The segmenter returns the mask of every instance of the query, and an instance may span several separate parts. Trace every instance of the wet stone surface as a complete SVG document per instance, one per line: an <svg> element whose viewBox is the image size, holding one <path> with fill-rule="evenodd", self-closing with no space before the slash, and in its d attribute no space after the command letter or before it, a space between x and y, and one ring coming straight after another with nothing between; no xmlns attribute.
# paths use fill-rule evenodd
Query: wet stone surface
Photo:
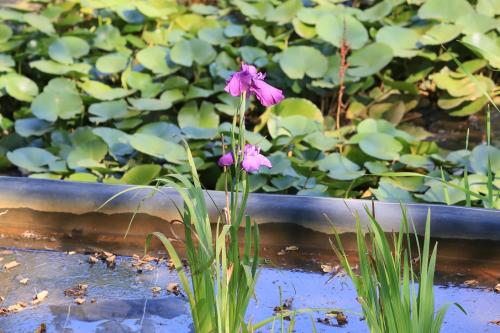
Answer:
<svg viewBox="0 0 500 333"><path fill-rule="evenodd" d="M179 282L175 273L168 269L168 261L145 260L152 266L138 272L136 258L117 256L113 268L101 260L91 264L88 255L48 251L6 251L0 248L0 304L0 308L6 308L19 302L28 303L21 311L0 315L0 332L11 333L33 332L44 323L48 332L191 332L188 302L181 294L168 292L168 286ZM297 316L295 332L313 332L311 318L315 323L317 332L368 332L365 322L360 319L360 308L355 299L355 294L348 279L344 277L337 277L328 282L332 275L292 270L262 268L257 288L257 300L251 303L248 314L254 323L267 318L280 308L279 300L281 287L283 304L293 309L308 308L328 308L334 310L341 310L343 314L320 312ZM481 285L471 288L462 288L450 286L436 286L436 297L438 305L449 302L458 302L468 311L467 317L452 306L446 316L443 332L498 332L500 327L489 321L500 320L500 293L496 293L493 287L488 289ZM48 295L36 305L32 305L33 296L46 290ZM16 260L19 266L5 270L3 264ZM30 279L26 284L19 283L24 278ZM276 331L280 331L278 320L275 326ZM260 332L269 332L271 327L267 327ZM162 288L157 292L151 292L156 287ZM84 300L79 305L77 299Z"/></svg>

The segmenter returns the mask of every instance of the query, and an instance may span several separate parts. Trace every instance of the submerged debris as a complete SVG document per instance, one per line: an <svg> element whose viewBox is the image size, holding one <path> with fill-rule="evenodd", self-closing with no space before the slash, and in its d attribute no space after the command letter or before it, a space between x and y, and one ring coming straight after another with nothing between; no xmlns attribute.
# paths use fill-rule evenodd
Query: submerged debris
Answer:
<svg viewBox="0 0 500 333"><path fill-rule="evenodd" d="M23 302L19 302L6 308L0 308L0 315L7 315L7 314L19 312L25 309L28 305L27 303Z"/></svg>
<svg viewBox="0 0 500 333"><path fill-rule="evenodd" d="M45 323L41 323L39 327L33 332L36 333L46 333L47 331L46 325Z"/></svg>
<svg viewBox="0 0 500 333"><path fill-rule="evenodd" d="M6 270L8 270L16 267L20 265L20 263L18 263L18 262L14 260L14 261L9 262L4 265L3 268Z"/></svg>
<svg viewBox="0 0 500 333"><path fill-rule="evenodd" d="M94 264L98 262L100 260L106 263L109 268L111 268L115 267L116 263L116 255L112 253L105 251L101 251L93 254L88 257L88 261L90 264Z"/></svg>
<svg viewBox="0 0 500 333"><path fill-rule="evenodd" d="M138 273L142 273L144 271L150 271L156 269L156 266L151 265L151 262L155 262L158 264L162 262L164 260L148 255L146 255L141 258L137 255L135 254L131 257L133 258L132 265L136 269Z"/></svg>
<svg viewBox="0 0 500 333"><path fill-rule="evenodd" d="M48 291L46 290L45 290L38 293L33 297L33 301L31 303L32 305L36 305L42 302L48 295Z"/></svg>
<svg viewBox="0 0 500 333"><path fill-rule="evenodd" d="M86 284L79 284L75 286L64 290L64 295L70 297L77 297L79 298L83 296L86 296L87 294L88 285Z"/></svg>
<svg viewBox="0 0 500 333"><path fill-rule="evenodd" d="M166 289L168 293L172 293L177 296L181 294L181 291L178 283L169 282Z"/></svg>
<svg viewBox="0 0 500 333"><path fill-rule="evenodd" d="M86 301L85 298L81 297L77 298L76 297L75 302L76 304L80 305L84 303Z"/></svg>
<svg viewBox="0 0 500 333"><path fill-rule="evenodd" d="M293 298L288 298L286 299L285 299L282 305L274 307L273 312L274 310L274 315L280 314L283 315L283 319L287 320L291 320L290 316L286 314L292 309L293 303Z"/></svg>
<svg viewBox="0 0 500 333"><path fill-rule="evenodd" d="M336 319L337 323L338 326L342 326L347 324L348 322L347 317L343 312L339 311L332 311L326 314L329 316L331 316Z"/></svg>
<svg viewBox="0 0 500 333"><path fill-rule="evenodd" d="M161 292L162 288L158 286L153 286L155 287L151 287L151 290L154 297L158 295Z"/></svg>

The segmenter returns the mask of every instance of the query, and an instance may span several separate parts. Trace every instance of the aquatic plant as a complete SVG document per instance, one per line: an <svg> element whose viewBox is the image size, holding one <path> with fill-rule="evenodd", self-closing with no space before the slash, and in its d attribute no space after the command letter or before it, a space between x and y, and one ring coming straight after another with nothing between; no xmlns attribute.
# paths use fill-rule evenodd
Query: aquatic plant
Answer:
<svg viewBox="0 0 500 333"><path fill-rule="evenodd" d="M266 107L276 97L259 75L250 78L249 96L248 141L258 145L276 167L254 175L251 191L338 197L374 197L387 201L421 201L467 205L466 196L451 187L462 182L465 163L463 155L467 155L470 191L487 196L483 185L488 179L486 151L490 152L492 173L499 173L500 151L494 147L472 146L480 140L471 134L471 151L447 152L429 140L429 133L407 120L429 112L440 112L462 117L483 111L487 104L498 103L498 32L495 18L500 12L489 0L473 1L457 0L452 13L439 5L439 0L417 1L347 1L341 2L288 0L284 1L219 1L217 6L196 4L184 6L173 0L147 1L79 0L65 1L37 1L28 9L9 4L0 9L0 170L36 177L84 181L146 185L159 175L169 172L191 173L182 141L188 141L203 184L206 188L223 190L225 177L216 163L221 153L220 137L230 135L230 122L239 99L224 92L225 82L241 61L265 69L267 82L279 86L287 97L282 104ZM384 176L380 172L413 172L441 179L441 169L449 186L448 197L434 179ZM470 206L482 206L483 200L471 195ZM499 207L500 201L493 190L493 207ZM462 61L463 66L457 66L454 57Z"/></svg>
<svg viewBox="0 0 500 333"><path fill-rule="evenodd" d="M335 240L332 245L336 255L341 262L342 266L352 281L358 295L357 300L361 305L366 322L372 333L439 333L449 304L445 304L436 313L434 294L434 279L437 251L437 242L430 253L430 210L427 214L423 246L421 249L415 228L414 229L418 255L414 260L411 256L411 241L409 233L409 223L406 209L402 207L402 218L399 233L392 236L392 243L384 232L372 213L366 208L366 214L369 221L369 230L367 240L357 212L355 213L357 249L359 261L359 268L355 270L349 261L337 231L335 230ZM458 308L465 312L461 306L455 303ZM419 266L417 271L413 266Z"/></svg>

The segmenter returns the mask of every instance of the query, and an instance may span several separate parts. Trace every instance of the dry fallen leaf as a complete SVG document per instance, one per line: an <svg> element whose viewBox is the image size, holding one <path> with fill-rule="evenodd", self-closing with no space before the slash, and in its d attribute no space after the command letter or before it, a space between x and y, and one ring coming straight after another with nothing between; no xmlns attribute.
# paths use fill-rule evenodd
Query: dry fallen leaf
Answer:
<svg viewBox="0 0 500 333"><path fill-rule="evenodd" d="M111 255L111 256L106 257L106 263L108 267L114 267L116 264L116 257L115 255Z"/></svg>
<svg viewBox="0 0 500 333"><path fill-rule="evenodd" d="M78 297L78 298L86 295L88 287L88 285L86 284L79 284L75 286L64 290L64 294L65 296L74 297Z"/></svg>
<svg viewBox="0 0 500 333"><path fill-rule="evenodd" d="M98 259L92 255L90 255L88 259L88 261L90 264L94 264L98 262Z"/></svg>
<svg viewBox="0 0 500 333"><path fill-rule="evenodd" d="M285 251L297 251L300 249L297 246L293 245L289 246L288 245L285 249Z"/></svg>
<svg viewBox="0 0 500 333"><path fill-rule="evenodd" d="M6 308L0 308L0 315L6 315L10 313L13 313L21 311L25 309L28 305L27 303L23 302L19 302Z"/></svg>
<svg viewBox="0 0 500 333"><path fill-rule="evenodd" d="M284 250L280 250L277 254L278 256L282 256L286 254L286 251Z"/></svg>
<svg viewBox="0 0 500 333"><path fill-rule="evenodd" d="M8 270L18 266L21 264L19 263L18 262L14 260L14 261L9 262L4 265L4 269Z"/></svg>
<svg viewBox="0 0 500 333"><path fill-rule="evenodd" d="M31 303L32 305L36 305L42 302L48 295L48 291L46 290L40 292L33 297L33 301Z"/></svg>
<svg viewBox="0 0 500 333"><path fill-rule="evenodd" d="M77 253L74 251L68 251L67 254L69 255L73 255Z"/></svg>
<svg viewBox="0 0 500 333"><path fill-rule="evenodd" d="M340 266L338 265L333 266L330 264L322 264L321 267L322 271L326 273L337 273L339 270Z"/></svg>
<svg viewBox="0 0 500 333"><path fill-rule="evenodd" d="M161 291L161 287L157 286L153 286L155 287L151 287L151 290L153 294L153 296L157 296L160 292Z"/></svg>
<svg viewBox="0 0 500 333"><path fill-rule="evenodd" d="M337 322L337 325L340 326L346 325L348 322L347 317L343 312L339 311L332 311L326 314L328 315L326 316L330 316L335 318Z"/></svg>
<svg viewBox="0 0 500 333"><path fill-rule="evenodd" d="M494 324L495 325L500 326L500 320L493 320L489 321L490 324Z"/></svg>
<svg viewBox="0 0 500 333"><path fill-rule="evenodd" d="M1 296L0 297L0 303L4 302L5 298Z"/></svg>
<svg viewBox="0 0 500 333"><path fill-rule="evenodd" d="M80 297L75 299L75 303L79 305L83 304L85 302L85 298Z"/></svg>
<svg viewBox="0 0 500 333"><path fill-rule="evenodd" d="M181 293L180 290L179 284L177 283L170 282L167 286L167 292L172 293L177 296L178 295Z"/></svg>
<svg viewBox="0 0 500 333"><path fill-rule="evenodd" d="M29 279L27 278L21 278L23 279L19 280L19 283L23 285L26 285L28 283Z"/></svg>
<svg viewBox="0 0 500 333"><path fill-rule="evenodd" d="M500 293L500 284L499 282L496 286L495 284L494 291L496 293Z"/></svg>
<svg viewBox="0 0 500 333"><path fill-rule="evenodd" d="M466 280L464 283L465 286L470 287L474 287L478 285L480 283L476 280L472 279L470 280Z"/></svg>

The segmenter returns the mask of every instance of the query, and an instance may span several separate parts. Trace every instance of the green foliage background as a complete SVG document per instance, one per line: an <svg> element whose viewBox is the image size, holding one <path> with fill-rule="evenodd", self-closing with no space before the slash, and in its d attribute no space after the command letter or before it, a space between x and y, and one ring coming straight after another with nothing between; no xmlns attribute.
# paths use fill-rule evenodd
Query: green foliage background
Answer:
<svg viewBox="0 0 500 333"><path fill-rule="evenodd" d="M146 184L163 172L189 172L182 140L188 141L195 157L196 165L207 188L220 188L220 171L215 162L221 154L221 135L230 132L229 121L239 101L223 92L225 80L244 61L255 65L266 73L270 83L284 90L287 99L277 106L264 110L256 103L250 104L247 123L249 141L260 146L275 166L250 179L255 191L350 197L375 197L381 200L438 202L450 204L465 203L465 193L456 188L464 185L463 174L467 165L470 190L481 195L487 194L488 156L493 174L500 172L500 151L495 147L480 145L471 150L444 151L431 141L422 141L430 135L424 129L401 123L407 113L415 109L429 108L456 116L466 116L484 110L488 102L499 100L498 73L500 66L500 0L454 0L445 5L441 0L317 1L220 1L218 6L196 4L189 7L170 1L73 0L37 2L34 10L0 8L0 127L3 133L0 139L0 168L5 171L17 167L24 174L35 177L114 183ZM334 118L339 84L340 46L344 37L350 47L344 100L348 103L341 130L335 131ZM393 174L408 171L439 178L398 177ZM500 207L498 192L500 180L494 177L495 195L492 207ZM473 205L485 204L473 196ZM455 58L465 65L457 67Z"/></svg>

